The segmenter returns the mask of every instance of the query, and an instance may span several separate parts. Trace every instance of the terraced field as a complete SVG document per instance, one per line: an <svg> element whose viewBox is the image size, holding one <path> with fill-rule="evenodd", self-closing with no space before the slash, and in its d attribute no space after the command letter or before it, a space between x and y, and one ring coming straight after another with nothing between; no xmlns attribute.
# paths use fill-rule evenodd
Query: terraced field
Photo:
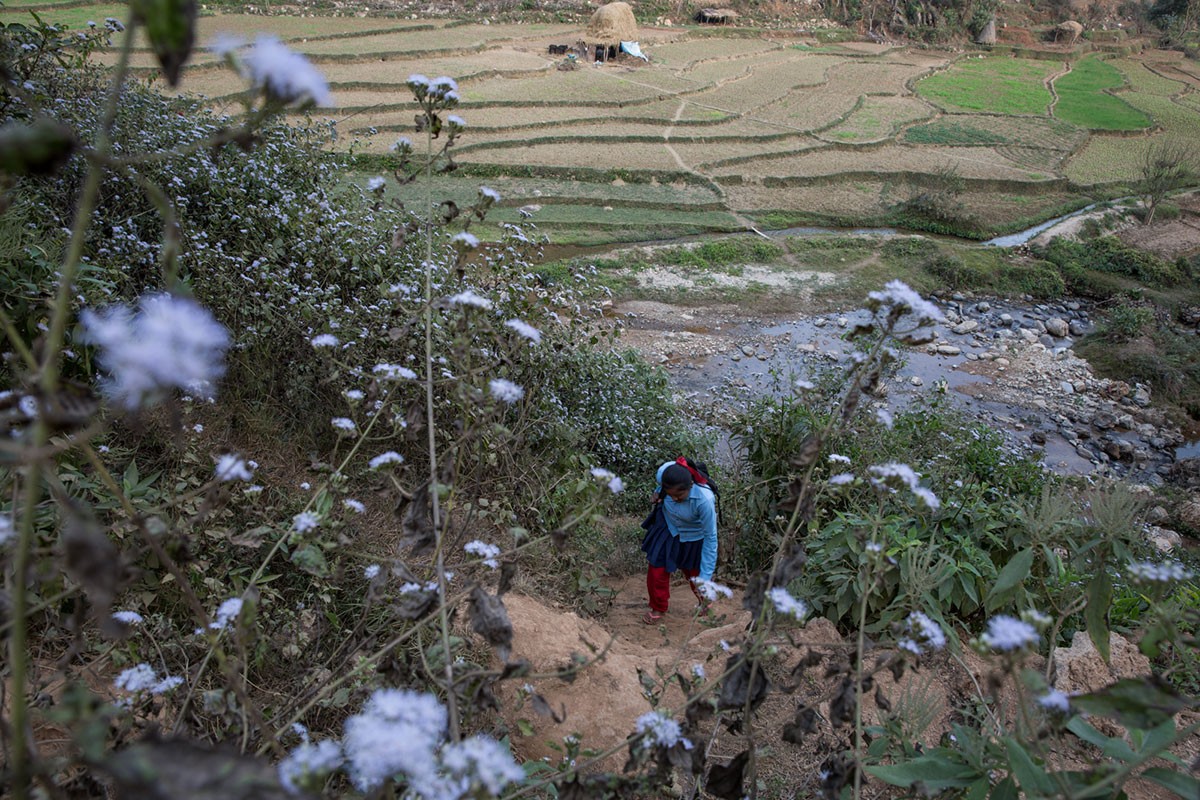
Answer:
<svg viewBox="0 0 1200 800"><path fill-rule="evenodd" d="M1143 151L1164 136L1200 141L1200 69L1177 54L1155 51L1119 58L1064 53L1054 60L902 49L864 42L831 45L788 33L645 27L639 38L651 60L592 65L583 57L574 70L559 70L562 57L547 54L549 44L574 44L584 29L566 25L490 25L377 17L321 17L210 14L197 24L201 42L223 31L269 31L317 63L329 79L338 107L310 115L320 121L336 121L340 136L329 146L368 155L353 183L389 169L389 149L399 136L410 135L414 108L404 83L409 74L449 75L458 80L463 101L457 112L469 125L457 149L460 170L437 187L439 195L469 198L484 179L504 195L496 220L516 219L518 207L537 206L535 219L558 239L582 242L649 239L678 234L815 220L849 224L883 222L913 187L950 171L961 183L960 199L981 233L1030 221L1070 204L1120 191L1136 174ZM212 98L215 107L229 108L243 81L202 50L185 72L182 89ZM69 5L39 0L39 14L76 27L125 12L113 4ZM139 40L131 62L138 75L154 75L153 57ZM28 18L27 11L0 8L0 22ZM114 52L101 52L96 60L112 64Z"/></svg>

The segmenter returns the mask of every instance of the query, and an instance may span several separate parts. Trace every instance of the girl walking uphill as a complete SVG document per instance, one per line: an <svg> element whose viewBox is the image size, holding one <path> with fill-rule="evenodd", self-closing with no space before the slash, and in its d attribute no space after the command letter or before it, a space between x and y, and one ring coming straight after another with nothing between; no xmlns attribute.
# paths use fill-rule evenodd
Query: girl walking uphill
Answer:
<svg viewBox="0 0 1200 800"><path fill-rule="evenodd" d="M657 623L668 610L671 574L678 569L686 576L703 612L707 612L708 603L699 593L694 584L695 579L711 580L716 566L717 550L717 519L714 496L704 475L681 458L676 461L664 463L657 471L656 508L643 524L647 531L641 546L648 559L647 586L650 608L642 620L648 624Z"/></svg>

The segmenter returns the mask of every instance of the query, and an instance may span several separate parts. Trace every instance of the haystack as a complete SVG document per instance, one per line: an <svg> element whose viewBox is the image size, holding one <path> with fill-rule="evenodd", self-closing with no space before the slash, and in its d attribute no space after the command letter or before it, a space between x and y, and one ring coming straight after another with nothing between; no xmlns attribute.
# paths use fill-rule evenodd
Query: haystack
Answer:
<svg viewBox="0 0 1200 800"><path fill-rule="evenodd" d="M586 32L586 38L589 43L608 45L617 45L623 41L633 42L639 40L637 25L631 6L624 2L614 2L603 6L596 10L592 16Z"/></svg>

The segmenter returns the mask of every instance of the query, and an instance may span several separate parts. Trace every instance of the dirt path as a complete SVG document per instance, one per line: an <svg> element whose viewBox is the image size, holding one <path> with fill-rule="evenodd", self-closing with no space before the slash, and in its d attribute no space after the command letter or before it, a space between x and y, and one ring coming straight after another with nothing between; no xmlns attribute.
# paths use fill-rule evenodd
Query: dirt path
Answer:
<svg viewBox="0 0 1200 800"><path fill-rule="evenodd" d="M1053 116L1054 110L1059 100L1054 84L1056 80L1072 71L1072 66L1070 62L1064 62L1064 69L1047 77L1044 81L1045 86L1052 98L1051 102L1047 108L1047 116Z"/></svg>

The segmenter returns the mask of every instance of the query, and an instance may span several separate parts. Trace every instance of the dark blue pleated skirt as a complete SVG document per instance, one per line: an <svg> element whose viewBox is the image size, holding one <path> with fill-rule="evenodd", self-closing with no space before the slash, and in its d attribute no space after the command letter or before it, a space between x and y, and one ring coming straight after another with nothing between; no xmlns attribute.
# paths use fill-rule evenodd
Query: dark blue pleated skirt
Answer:
<svg viewBox="0 0 1200 800"><path fill-rule="evenodd" d="M670 573L680 570L698 572L701 564L703 541L682 542L675 536L671 534L660 506L656 506L654 511L641 525L646 531L641 548L645 552L650 566L664 568Z"/></svg>

